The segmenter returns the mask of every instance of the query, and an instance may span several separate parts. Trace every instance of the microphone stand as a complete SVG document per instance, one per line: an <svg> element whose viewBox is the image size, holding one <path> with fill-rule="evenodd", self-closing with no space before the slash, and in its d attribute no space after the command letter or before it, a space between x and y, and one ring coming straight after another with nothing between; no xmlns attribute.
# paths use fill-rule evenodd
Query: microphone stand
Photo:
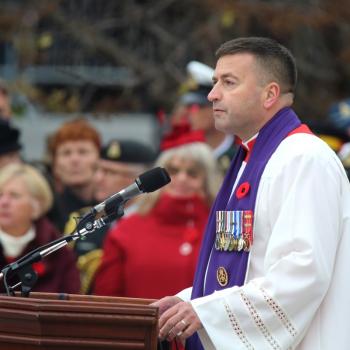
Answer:
<svg viewBox="0 0 350 350"><path fill-rule="evenodd" d="M37 274L33 269L32 264L41 260L45 257L62 248L72 241L83 238L87 235L92 233L97 229L101 228L112 221L121 217L124 215L124 210L123 205L120 205L115 213L95 220L93 212L90 212L81 219L75 232L71 234L55 240L30 252L16 261L4 267L0 273L0 280L3 279L6 290L7 296L15 296L14 289L21 285L21 297L28 297L38 278ZM7 278L15 276L19 277L19 282L12 286L8 284Z"/></svg>

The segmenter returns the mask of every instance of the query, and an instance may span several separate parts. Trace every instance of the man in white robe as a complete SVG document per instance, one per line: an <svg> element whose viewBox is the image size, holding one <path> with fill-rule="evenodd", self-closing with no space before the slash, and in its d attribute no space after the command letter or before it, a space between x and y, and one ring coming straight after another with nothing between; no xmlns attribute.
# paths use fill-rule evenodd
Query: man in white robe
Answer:
<svg viewBox="0 0 350 350"><path fill-rule="evenodd" d="M310 133L297 132L289 135L281 142L268 161L260 179L255 202L253 231L254 239L250 251L243 285L231 286L191 300L191 287L175 296L164 298L157 302L160 312L160 338L171 340L176 337L183 342L197 331L204 349L252 349L345 350L350 348L350 333L348 329L347 316L350 312L350 282L346 272L350 264L350 187L344 169L333 151L322 141ZM274 60L272 51L267 53L260 48L275 44L266 38L242 38L226 43L217 51L218 59L213 79L214 85L208 97L213 103L213 112L216 126L219 130L236 135L246 142L259 136L259 132L281 109L291 106L294 98L294 89L289 86L278 59ZM236 185L247 164L243 161L235 182L227 190L234 194ZM209 270L210 256L206 264ZM204 289L207 283L205 274ZM200 348L190 346L191 350Z"/></svg>

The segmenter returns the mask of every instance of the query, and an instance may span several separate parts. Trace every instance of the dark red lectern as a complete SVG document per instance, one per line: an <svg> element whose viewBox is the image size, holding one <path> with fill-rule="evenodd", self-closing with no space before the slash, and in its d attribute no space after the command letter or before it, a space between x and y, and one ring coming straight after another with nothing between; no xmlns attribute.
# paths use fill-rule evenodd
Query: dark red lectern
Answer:
<svg viewBox="0 0 350 350"><path fill-rule="evenodd" d="M0 296L0 349L13 350L33 350L37 349L58 350L76 350L131 349L135 350L141 349L157 350L158 321L158 308L149 305L153 300L124 298L42 293L31 293L30 298Z"/></svg>

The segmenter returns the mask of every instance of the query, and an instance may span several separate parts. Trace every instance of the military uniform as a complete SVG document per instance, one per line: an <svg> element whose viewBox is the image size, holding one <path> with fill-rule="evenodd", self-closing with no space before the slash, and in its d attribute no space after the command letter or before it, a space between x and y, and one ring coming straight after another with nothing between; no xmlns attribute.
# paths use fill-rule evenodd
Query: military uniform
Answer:
<svg viewBox="0 0 350 350"><path fill-rule="evenodd" d="M96 271L99 266L102 253L101 249L105 235L109 229L109 225L104 226L104 227L97 229L92 233L85 236L84 237L73 242L72 246L78 258L77 261L77 266L80 272L81 288L81 292L88 295L91 281L94 276ZM80 218L82 217L90 211L91 207L85 207L71 213L64 229L64 234L70 234L75 231Z"/></svg>
<svg viewBox="0 0 350 350"><path fill-rule="evenodd" d="M219 147L215 150L214 151L214 155L216 158L218 162L219 167L222 174L226 174L226 173L230 166L232 160L237 152L238 148L238 145L234 143L234 138L229 136L227 136L224 141L222 145L224 147Z"/></svg>
<svg viewBox="0 0 350 350"><path fill-rule="evenodd" d="M96 230L92 233L87 235L80 239L75 241L72 246L78 258L77 265L80 272L81 282L81 292L85 294L90 293L91 284L94 278L101 261L102 255L102 247L106 234L110 227L117 224L114 222ZM101 149L101 159L113 162L135 164L147 164L151 162L155 159L155 152L147 146L136 141L128 140L111 140L108 144ZM69 234L75 231L78 223L81 218L90 211L91 206L81 205L78 209L76 208L70 212L68 219L64 227L64 234ZM125 209L125 215L127 215L135 210L135 206L130 206Z"/></svg>
<svg viewBox="0 0 350 350"><path fill-rule="evenodd" d="M212 79L214 71L211 67L196 61L190 61L187 66L187 68L190 78L185 82L183 90L187 90L180 98L180 104L187 106L191 110L191 106L197 106L197 108L206 108L211 107L211 103L207 97L212 87ZM218 165L223 175L225 175L231 163L231 162L237 151L238 145L235 144L235 137L227 135L223 140L222 143L213 150L214 155L218 162ZM193 118L199 118L197 116ZM188 113L191 114L191 111ZM191 117L189 117L190 121Z"/></svg>

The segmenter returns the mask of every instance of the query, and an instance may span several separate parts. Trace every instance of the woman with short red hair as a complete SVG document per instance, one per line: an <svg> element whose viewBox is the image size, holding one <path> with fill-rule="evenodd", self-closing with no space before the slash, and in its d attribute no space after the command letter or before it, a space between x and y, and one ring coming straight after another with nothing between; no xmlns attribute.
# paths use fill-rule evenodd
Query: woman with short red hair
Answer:
<svg viewBox="0 0 350 350"><path fill-rule="evenodd" d="M63 124L50 139L49 146L49 150L52 162L52 171L54 179L56 196L56 201L54 210L50 216L58 228L62 231L70 213L85 207L91 206L95 204L93 179L97 166L101 144L100 136L96 129L84 119L77 119Z"/></svg>

